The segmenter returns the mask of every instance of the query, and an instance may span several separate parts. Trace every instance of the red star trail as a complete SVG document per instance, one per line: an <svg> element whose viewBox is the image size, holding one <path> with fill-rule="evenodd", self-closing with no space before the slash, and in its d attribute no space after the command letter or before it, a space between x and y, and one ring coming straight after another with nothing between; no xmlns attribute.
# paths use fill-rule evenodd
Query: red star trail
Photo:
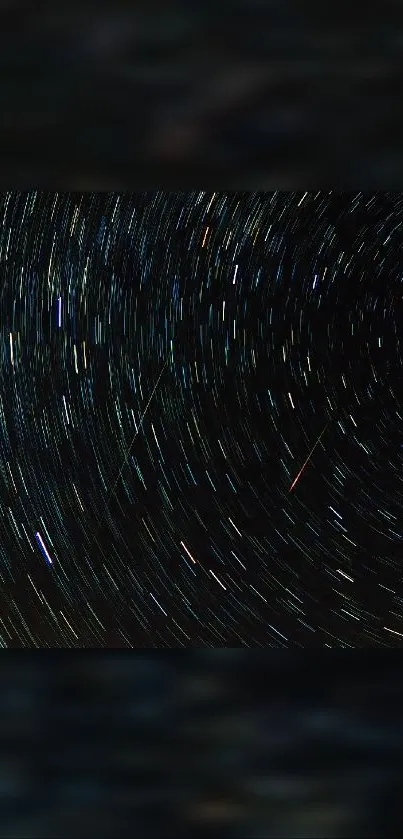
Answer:
<svg viewBox="0 0 403 839"><path fill-rule="evenodd" d="M291 492L294 488L306 467L308 463L312 456L315 449L319 443L326 429L330 422L328 422L317 439L307 458L290 487L289 492Z"/></svg>

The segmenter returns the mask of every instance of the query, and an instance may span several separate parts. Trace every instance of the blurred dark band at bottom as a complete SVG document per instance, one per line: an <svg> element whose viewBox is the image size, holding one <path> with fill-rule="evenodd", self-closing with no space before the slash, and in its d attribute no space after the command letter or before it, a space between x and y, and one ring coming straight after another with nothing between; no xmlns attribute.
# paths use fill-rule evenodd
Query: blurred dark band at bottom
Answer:
<svg viewBox="0 0 403 839"><path fill-rule="evenodd" d="M78 837L200 837L293 837L373 837L398 835L402 827L401 794L403 775L400 759L403 737L400 713L403 696L403 679L386 666L359 671L351 656L349 666L337 668L337 659L319 669L317 660L307 656L306 662L262 654L221 650L176 656L153 654L60 654L35 667L30 656L3 663L1 696L0 837L72 839Z"/></svg>

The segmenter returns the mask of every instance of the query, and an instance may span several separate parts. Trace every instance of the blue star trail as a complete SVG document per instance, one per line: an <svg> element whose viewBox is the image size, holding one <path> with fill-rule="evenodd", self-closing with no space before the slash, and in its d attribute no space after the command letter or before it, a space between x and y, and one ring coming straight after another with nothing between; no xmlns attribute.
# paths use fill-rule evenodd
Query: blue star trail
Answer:
<svg viewBox="0 0 403 839"><path fill-rule="evenodd" d="M1 319L0 324L0 582L3 607L0 619L0 643L7 647L164 647L219 646L328 647L401 646L403 637L401 578L403 475L401 386L403 291L402 253L403 201L400 194L332 193L13 193L0 196Z"/></svg>

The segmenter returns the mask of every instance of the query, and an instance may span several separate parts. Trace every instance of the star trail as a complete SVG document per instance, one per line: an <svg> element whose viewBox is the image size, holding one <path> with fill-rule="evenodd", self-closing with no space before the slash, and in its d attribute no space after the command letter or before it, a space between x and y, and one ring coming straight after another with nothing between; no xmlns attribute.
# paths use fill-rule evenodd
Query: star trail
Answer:
<svg viewBox="0 0 403 839"><path fill-rule="evenodd" d="M204 646L341 647L401 646L403 637L402 511L403 493L403 420L401 398L401 332L403 309L403 201L400 194L332 193L10 193L2 193L0 205L0 361L0 583L1 589L0 642L3 647L177 647Z"/></svg>

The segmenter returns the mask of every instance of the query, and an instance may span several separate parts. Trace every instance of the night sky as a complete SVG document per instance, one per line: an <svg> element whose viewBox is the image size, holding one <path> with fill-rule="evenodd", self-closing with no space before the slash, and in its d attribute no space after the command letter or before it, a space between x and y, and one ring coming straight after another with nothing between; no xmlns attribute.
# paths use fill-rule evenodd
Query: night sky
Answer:
<svg viewBox="0 0 403 839"><path fill-rule="evenodd" d="M1 312L0 455L0 640L3 647L221 647L400 647L403 637L402 541L403 433L400 332L403 321L403 202L401 194L334 193L31 193L2 193L0 215Z"/></svg>

